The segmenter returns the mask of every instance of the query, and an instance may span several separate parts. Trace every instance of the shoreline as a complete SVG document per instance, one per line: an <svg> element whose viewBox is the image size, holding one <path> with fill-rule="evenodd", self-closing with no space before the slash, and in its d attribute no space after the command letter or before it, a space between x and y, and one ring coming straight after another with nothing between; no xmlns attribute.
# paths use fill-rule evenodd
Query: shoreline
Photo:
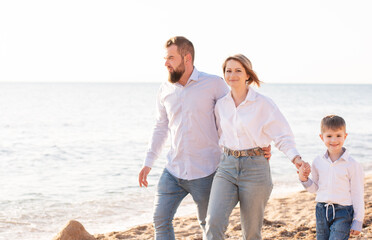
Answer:
<svg viewBox="0 0 372 240"><path fill-rule="evenodd" d="M265 211L264 222L262 230L262 238L267 240L286 239L303 239L305 240L316 239L315 218L315 195L303 190L298 192L289 194L284 197L270 198ZM129 239L137 240L146 239L154 239L154 229L152 223L138 225L123 231L117 231L101 234L94 234L92 239L99 240L106 240ZM202 240L202 233L197 221L195 214L186 216L176 217L173 222L176 239L193 240ZM365 176L365 215L362 233L357 237L352 237L349 239L372 239L372 175ZM226 233L226 239L241 239L241 232L239 206L236 206L230 217L229 224Z"/></svg>

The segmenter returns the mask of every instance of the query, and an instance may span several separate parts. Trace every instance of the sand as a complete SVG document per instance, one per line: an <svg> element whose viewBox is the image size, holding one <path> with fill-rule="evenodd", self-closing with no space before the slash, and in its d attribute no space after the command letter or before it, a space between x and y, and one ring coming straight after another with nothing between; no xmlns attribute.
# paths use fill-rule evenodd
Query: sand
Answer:
<svg viewBox="0 0 372 240"><path fill-rule="evenodd" d="M315 195L305 191L301 191L287 196L283 198L270 199L265 211L264 224L262 231L263 239L316 239L315 220ZM153 239L154 230L153 225L151 223L137 226L125 231L119 232L112 232L104 234L95 234L94 237L100 240L133 239ZM195 240L202 240L202 234L199 226L197 222L196 216L192 215L174 219L174 224L176 239ZM365 205L366 213L364 221L362 233L357 237L350 238L353 239L372 239L372 229L371 225L372 219L372 175L365 178ZM239 208L236 207L230 217L230 223L226 235L226 239L241 239L241 232Z"/></svg>

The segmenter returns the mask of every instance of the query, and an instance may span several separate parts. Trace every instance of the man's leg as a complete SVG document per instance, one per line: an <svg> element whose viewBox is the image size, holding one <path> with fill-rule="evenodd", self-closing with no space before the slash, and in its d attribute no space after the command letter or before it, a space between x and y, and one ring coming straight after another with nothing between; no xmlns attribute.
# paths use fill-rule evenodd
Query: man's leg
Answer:
<svg viewBox="0 0 372 240"><path fill-rule="evenodd" d="M179 180L175 177L170 174L165 168L161 176L157 187L154 205L155 208L154 213L155 239L158 240L174 240L175 236L173 227L172 222L177 209L181 202L188 193L188 192L179 185Z"/></svg>
<svg viewBox="0 0 372 240"><path fill-rule="evenodd" d="M200 225L203 231L204 232L205 232L205 228L207 211L210 193L213 180L214 176L214 174L212 174L208 176L203 178L187 181L187 184L185 184L185 189L191 194L193 199L197 206L197 215L199 222ZM183 181L185 180L180 180Z"/></svg>

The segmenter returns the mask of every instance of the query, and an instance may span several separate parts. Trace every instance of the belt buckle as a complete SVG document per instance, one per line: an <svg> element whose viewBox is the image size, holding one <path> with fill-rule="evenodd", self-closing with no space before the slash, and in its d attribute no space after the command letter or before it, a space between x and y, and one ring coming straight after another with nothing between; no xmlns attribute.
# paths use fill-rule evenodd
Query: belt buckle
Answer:
<svg viewBox="0 0 372 240"><path fill-rule="evenodd" d="M237 158L240 157L241 154L239 150L233 150L232 153L233 156Z"/></svg>

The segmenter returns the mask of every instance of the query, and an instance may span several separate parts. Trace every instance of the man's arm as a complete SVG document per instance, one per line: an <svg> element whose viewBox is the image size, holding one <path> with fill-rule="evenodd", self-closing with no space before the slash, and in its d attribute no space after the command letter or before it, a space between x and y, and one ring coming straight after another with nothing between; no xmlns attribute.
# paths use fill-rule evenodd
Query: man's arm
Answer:
<svg viewBox="0 0 372 240"><path fill-rule="evenodd" d="M169 122L166 110L162 102L161 98L162 86L159 90L156 103L156 113L155 126L154 126L148 149L144 163L142 168L139 174L139 187L145 186L146 187L148 186L147 177L151 169L151 168L155 161L161 153L164 144L168 136L168 124Z"/></svg>
<svg viewBox="0 0 372 240"><path fill-rule="evenodd" d="M269 147L262 147L262 149L264 152L264 157L269 161L271 157L271 145L267 146Z"/></svg>
<svg viewBox="0 0 372 240"><path fill-rule="evenodd" d="M139 184L141 188L143 186L146 187L148 186L147 177L149 173L151 170L151 168L150 167L144 166L140 172L139 175Z"/></svg>

